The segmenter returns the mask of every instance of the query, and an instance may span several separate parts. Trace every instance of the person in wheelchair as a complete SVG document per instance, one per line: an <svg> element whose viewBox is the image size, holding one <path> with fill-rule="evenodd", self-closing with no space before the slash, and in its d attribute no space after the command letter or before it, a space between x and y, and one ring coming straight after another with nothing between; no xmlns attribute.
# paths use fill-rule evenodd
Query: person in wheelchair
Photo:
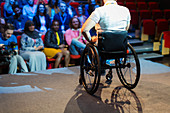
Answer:
<svg viewBox="0 0 170 113"><path fill-rule="evenodd" d="M118 0L103 0L104 6L102 6L98 8L95 9L86 21L82 27L81 31L84 36L88 42L89 41L91 43L97 43L98 45L98 49L102 51L108 51L121 50L122 47L119 45L123 45L120 43L127 43L126 36L127 36L127 32L129 28L131 18L129 10L126 7L118 5L116 1ZM95 37L91 37L90 33L88 32L95 26L97 32L97 36ZM101 40L103 41L98 40L99 36L102 32L105 38L110 38L107 40ZM123 34L119 36L117 40L111 37L116 34ZM102 72L101 75L105 74L105 70L100 71ZM103 61L101 61L101 64L103 64ZM116 43L114 42L116 41ZM122 41L123 40L125 41Z"/></svg>
<svg viewBox="0 0 170 113"><path fill-rule="evenodd" d="M124 31L128 31L130 23L131 16L130 15L129 9L123 6L118 5L116 1L118 0L103 0L104 4L105 5L95 9L86 21L82 27L81 31L85 37L89 42L96 42L96 41L98 37L95 37L91 38L90 33L89 34L90 29L94 27L94 25L97 31L97 35L100 32L109 32Z"/></svg>

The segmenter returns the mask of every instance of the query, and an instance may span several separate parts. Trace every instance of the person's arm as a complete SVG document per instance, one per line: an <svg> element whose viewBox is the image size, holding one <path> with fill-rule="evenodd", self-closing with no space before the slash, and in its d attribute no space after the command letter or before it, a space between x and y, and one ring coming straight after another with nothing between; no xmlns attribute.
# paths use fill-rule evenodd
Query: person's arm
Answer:
<svg viewBox="0 0 170 113"><path fill-rule="evenodd" d="M23 6L22 13L23 15L28 16L26 10L26 6L27 5Z"/></svg>
<svg viewBox="0 0 170 113"><path fill-rule="evenodd" d="M130 21L127 25L126 30L128 31L130 25Z"/></svg>
<svg viewBox="0 0 170 113"><path fill-rule="evenodd" d="M129 9L127 9L127 15L128 13L127 21L127 25L126 30L128 31L130 24L131 17Z"/></svg>
<svg viewBox="0 0 170 113"><path fill-rule="evenodd" d="M89 17L83 25L81 31L83 35L89 43L90 41L91 43L91 37L90 32L89 32L91 28L92 28L97 24L91 19Z"/></svg>
<svg viewBox="0 0 170 113"><path fill-rule="evenodd" d="M22 50L24 50L24 51L35 51L35 48L29 45L30 41L27 40L28 39L28 36L24 34L21 36L21 48L22 48ZM29 46L28 46L29 45Z"/></svg>
<svg viewBox="0 0 170 113"><path fill-rule="evenodd" d="M67 44L70 46L73 38L74 38L76 37L72 37L71 32L71 30L69 29L65 32L64 36Z"/></svg>

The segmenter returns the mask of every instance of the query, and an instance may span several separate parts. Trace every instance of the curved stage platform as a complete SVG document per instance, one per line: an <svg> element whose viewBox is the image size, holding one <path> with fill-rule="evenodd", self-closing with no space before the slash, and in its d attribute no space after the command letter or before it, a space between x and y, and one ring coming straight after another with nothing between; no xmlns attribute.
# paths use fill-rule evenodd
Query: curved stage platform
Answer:
<svg viewBox="0 0 170 113"><path fill-rule="evenodd" d="M156 63L142 59L140 59L141 65L141 77L138 85L135 89L131 90L127 90L126 88L122 87L120 82L114 69L113 72L113 79L111 85L106 84L105 81L106 80L104 76L102 76L101 82L98 90L94 96L87 94L82 86L78 84L79 74L79 66L74 67L62 68L47 70L38 72L26 73L20 73L12 75L0 75L0 113L169 113L170 109L170 67L165 66L161 64Z"/></svg>

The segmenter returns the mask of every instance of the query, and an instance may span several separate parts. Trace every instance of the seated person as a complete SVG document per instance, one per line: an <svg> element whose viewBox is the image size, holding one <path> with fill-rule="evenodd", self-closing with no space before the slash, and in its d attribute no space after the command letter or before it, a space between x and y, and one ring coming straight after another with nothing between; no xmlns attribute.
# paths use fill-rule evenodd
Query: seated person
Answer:
<svg viewBox="0 0 170 113"><path fill-rule="evenodd" d="M28 72L27 66L26 65L23 59L19 54L18 56L18 47L17 45L14 49L15 52L16 50L16 55L12 55L10 60L9 69L8 73L10 74L14 74L17 73L17 65L19 68L20 72ZM6 25L4 29L4 33L1 34L0 32L0 47L3 47L3 45L10 45L12 41L13 42L17 44L17 40L15 36L13 35L11 34L13 34L13 30L14 28L12 24L7 24L9 25Z"/></svg>
<svg viewBox="0 0 170 113"><path fill-rule="evenodd" d="M97 37L95 38L91 38L91 36L89 32L96 24L98 24L97 31L98 32L102 32L107 31L112 32L113 30L116 31L127 31L129 28L130 23L130 19L131 19L129 10L126 7L118 5L116 1L118 0L103 0L104 4L105 5L95 9L83 25L81 31L84 36L87 40L91 42L95 42Z"/></svg>
<svg viewBox="0 0 170 113"><path fill-rule="evenodd" d="M24 58L22 59L26 60L28 65L31 72L34 71L38 71L47 69L46 68L46 57L44 53L40 51L44 49L44 45L40 35L39 34L34 28L35 28L34 23L31 21L29 20L25 23L24 34L22 34L21 39L21 46L20 55Z"/></svg>
<svg viewBox="0 0 170 113"><path fill-rule="evenodd" d="M32 0L27 0L27 2L28 4L23 7L22 13L23 15L28 16L29 19L32 20L33 20L33 16L34 17L36 13L37 5L34 5L34 1Z"/></svg>
<svg viewBox="0 0 170 113"><path fill-rule="evenodd" d="M46 35L45 34L50 27L51 25L51 21L50 16L46 13L46 9L45 4L40 3L37 7L37 12L33 19L34 25L35 25L35 29L37 29L42 35Z"/></svg>
<svg viewBox="0 0 170 113"><path fill-rule="evenodd" d="M3 12L5 20L8 21L9 18L12 14L13 16L13 11L12 7L15 3L15 0L8 0L10 1L6 1L4 7L4 11Z"/></svg>
<svg viewBox="0 0 170 113"><path fill-rule="evenodd" d="M4 28L6 23L4 18L0 18L0 33L4 33Z"/></svg>
<svg viewBox="0 0 170 113"><path fill-rule="evenodd" d="M78 15L75 16L80 20L81 24L81 28L82 26L86 20L88 18L84 15L83 14L83 9L81 5L79 5L77 9L78 9Z"/></svg>
<svg viewBox="0 0 170 113"><path fill-rule="evenodd" d="M25 23L28 19L29 20L30 19L26 16L22 14L21 10L18 5L14 5L13 8L13 12L14 10L15 15L10 16L8 22L9 23L13 24L15 28L14 30L14 34L15 36L22 35L24 29Z"/></svg>
<svg viewBox="0 0 170 113"><path fill-rule="evenodd" d="M65 39L67 43L69 46L70 53L74 55L79 55L79 53L80 53L82 49L84 49L86 45L85 46L86 41L81 33L80 28L80 22L78 18L74 17L70 20L69 26L70 24L70 29L67 30L65 34Z"/></svg>
<svg viewBox="0 0 170 113"><path fill-rule="evenodd" d="M75 8L70 5L71 0L63 0L66 4L67 10L66 8L66 12L71 16L71 18L76 15L77 15L77 13L75 9Z"/></svg>
<svg viewBox="0 0 170 113"><path fill-rule="evenodd" d="M89 32L96 24L98 26L94 29L97 29L97 32L101 32L108 31L110 32L114 30L121 31L127 31L129 28L130 23L130 19L131 19L129 10L126 7L118 5L116 1L118 0L103 0L104 2L104 6L100 7L95 9L90 16L83 25L81 31L87 40L93 42L95 40L96 42L96 39L94 38L91 40L91 36ZM109 9L110 8L112 9Z"/></svg>
<svg viewBox="0 0 170 113"><path fill-rule="evenodd" d="M58 13L59 10L58 5L58 0L49 0L48 5L48 13L51 18L52 21L53 19L55 14Z"/></svg>
<svg viewBox="0 0 170 113"><path fill-rule="evenodd" d="M65 57L65 66L68 67L70 59L70 55L69 51L64 48L65 47L64 40L62 32L58 31L59 27L59 22L55 20L52 23L51 30L48 31L45 36L45 40L44 45L45 47L43 51L46 55L47 57L54 58L56 59L55 64L55 68L58 68L59 64L60 63L63 56Z"/></svg>
<svg viewBox="0 0 170 113"><path fill-rule="evenodd" d="M23 7L26 5L27 5L27 0L18 0L18 5L22 12Z"/></svg>
<svg viewBox="0 0 170 113"><path fill-rule="evenodd" d="M54 15L54 19L52 20L58 20L60 25L59 30L61 30L63 34L64 34L67 29L69 28L69 24L71 17L66 11L66 3L63 1L62 0L59 4L59 6L60 12Z"/></svg>

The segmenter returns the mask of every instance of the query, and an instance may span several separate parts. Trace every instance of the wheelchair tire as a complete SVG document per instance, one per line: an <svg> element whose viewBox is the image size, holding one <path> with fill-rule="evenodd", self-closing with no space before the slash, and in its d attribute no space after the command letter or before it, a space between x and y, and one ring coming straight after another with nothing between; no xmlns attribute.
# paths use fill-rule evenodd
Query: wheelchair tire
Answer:
<svg viewBox="0 0 170 113"><path fill-rule="evenodd" d="M98 52L96 48L97 47L95 47L91 45L87 45L83 52L81 56L80 69L81 74L80 72L80 74L83 86L87 92L88 93L91 95L93 95L97 90L99 86L100 81L101 71L100 62Z"/></svg>
<svg viewBox="0 0 170 113"><path fill-rule="evenodd" d="M140 63L137 55L135 51L131 45L129 43L127 47L127 48L130 52L131 53L127 53L126 58L125 56L124 61L116 60L116 64L118 67L116 69L118 76L121 82L124 86L125 87L129 89L132 89L136 87L139 81L140 75ZM122 64L122 68L121 66Z"/></svg>

